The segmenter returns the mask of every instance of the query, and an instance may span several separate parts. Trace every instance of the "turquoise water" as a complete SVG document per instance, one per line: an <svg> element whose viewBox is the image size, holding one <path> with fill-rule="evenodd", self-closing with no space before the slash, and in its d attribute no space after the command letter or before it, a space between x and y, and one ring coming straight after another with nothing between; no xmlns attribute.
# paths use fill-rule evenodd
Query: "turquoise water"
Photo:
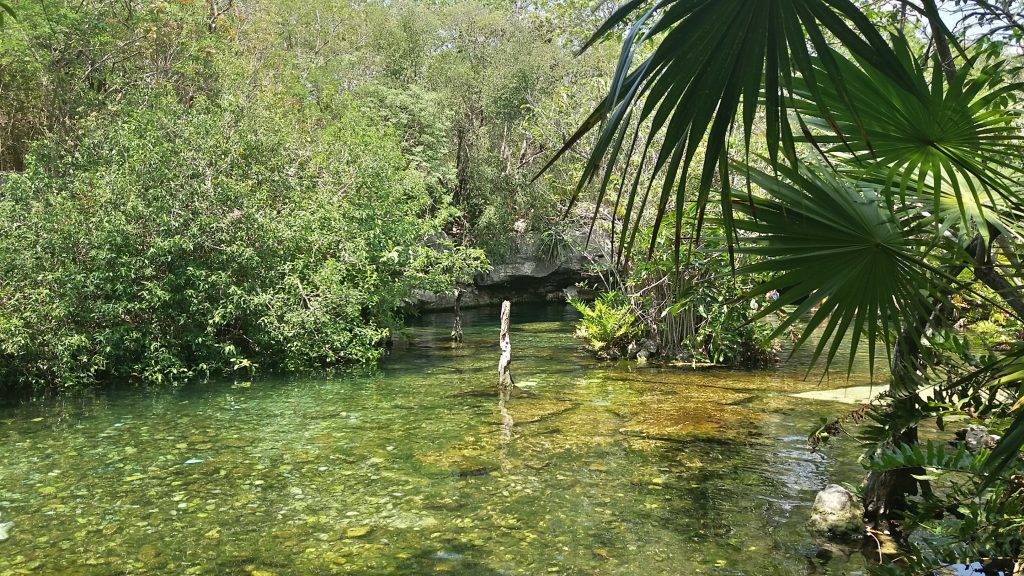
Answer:
<svg viewBox="0 0 1024 576"><path fill-rule="evenodd" d="M408 329L409 345L399 346L378 370L325 378L273 378L237 383L208 384L170 391L124 390L83 398L33 403L0 411L0 522L14 522L8 541L0 542L0 574L232 574L257 576L302 574L619 575L741 574L748 575L858 574L865 568L858 555L817 560L818 543L803 529L815 491L832 481L860 481L855 447L841 442L816 455L806 450L806 435L818 418L839 412L842 406L792 398L788 394L820 387L784 369L761 373L652 369L598 363L579 351L571 336L573 313L565 307L513 308L513 376L525 388L506 403L512 426L503 428L496 389L497 311L471 311L464 316L466 343L457 347L446 341L453 316L442 313L421 318Z"/></svg>

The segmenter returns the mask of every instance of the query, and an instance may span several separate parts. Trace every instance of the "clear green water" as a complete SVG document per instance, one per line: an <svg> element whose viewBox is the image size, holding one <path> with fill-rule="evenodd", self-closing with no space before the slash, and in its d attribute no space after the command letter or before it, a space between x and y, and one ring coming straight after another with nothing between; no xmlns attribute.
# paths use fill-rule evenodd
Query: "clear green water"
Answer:
<svg viewBox="0 0 1024 576"><path fill-rule="evenodd" d="M863 563L856 555L823 563L813 558L818 546L803 528L815 491L831 481L858 481L852 446L840 444L813 455L804 446L811 424L842 407L790 398L787 393L819 387L781 370L765 373L639 369L597 363L578 352L570 335L572 313L564 307L513 309L513 374L519 383L535 385L506 404L515 424L503 434L495 386L497 312L475 312L465 315L466 343L457 348L446 341L451 315L426 316L408 331L413 343L370 373L323 379L260 380L248 386L229 383L158 392L128 390L82 399L30 404L0 411L0 522L14 521L9 540L0 543L0 574L267 574L652 575L712 574L785 575L862 573Z"/></svg>

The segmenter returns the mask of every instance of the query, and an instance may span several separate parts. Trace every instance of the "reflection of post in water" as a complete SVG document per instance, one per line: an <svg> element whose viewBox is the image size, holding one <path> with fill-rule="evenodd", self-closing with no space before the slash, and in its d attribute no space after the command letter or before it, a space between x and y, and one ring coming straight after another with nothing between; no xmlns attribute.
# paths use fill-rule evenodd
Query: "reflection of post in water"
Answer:
<svg viewBox="0 0 1024 576"><path fill-rule="evenodd" d="M505 446L511 439L512 433L512 429L514 422L512 417L507 408L507 403L510 397L511 389L503 389L499 391L499 409L502 420L501 427L501 434L500 436L503 451Z"/></svg>
<svg viewBox="0 0 1024 576"><path fill-rule="evenodd" d="M455 318L451 334L451 340L455 343L459 343L463 342L464 337L461 318L460 307L460 302L462 294L461 290L457 289L455 291L454 308Z"/></svg>

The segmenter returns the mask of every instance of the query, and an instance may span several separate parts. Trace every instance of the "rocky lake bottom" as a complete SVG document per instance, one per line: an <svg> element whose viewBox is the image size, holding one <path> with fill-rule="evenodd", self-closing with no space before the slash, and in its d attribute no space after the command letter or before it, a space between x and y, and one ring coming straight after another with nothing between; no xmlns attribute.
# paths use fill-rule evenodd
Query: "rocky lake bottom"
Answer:
<svg viewBox="0 0 1024 576"><path fill-rule="evenodd" d="M464 311L465 343L448 343L452 314L435 313L414 321L407 330L408 343L375 369L325 377L273 378L188 386L172 390L127 389L0 409L0 524L11 522L8 538L0 543L0 575L230 574L257 576L321 574L596 575L767 575L862 574L866 568L858 553L824 552L805 527L815 492L830 483L861 481L853 443L839 442L813 454L805 439L818 420L850 408L791 395L830 386L796 367L757 372L645 368L596 362L581 352L571 336L574 312L563 306L513 308L513 375L522 388L504 404L513 423L503 426L496 387L497 310ZM831 387L866 382L856 378L836 380Z"/></svg>

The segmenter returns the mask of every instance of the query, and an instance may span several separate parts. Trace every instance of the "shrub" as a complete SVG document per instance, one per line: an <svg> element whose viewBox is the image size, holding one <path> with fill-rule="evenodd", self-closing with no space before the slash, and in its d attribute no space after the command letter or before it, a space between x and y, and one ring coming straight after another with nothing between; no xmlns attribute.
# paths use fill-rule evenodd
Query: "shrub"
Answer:
<svg viewBox="0 0 1024 576"><path fill-rule="evenodd" d="M642 349L662 359L692 363L728 365L733 367L753 369L771 365L777 360L777 347L773 338L774 328L765 322L751 321L762 303L747 296L751 286L738 283L719 231L708 224L708 233L699 244L681 253L679 262L675 258L674 238L666 230L659 236L651 255L616 271L607 270L606 290L592 308L573 302L583 316L577 333L591 341L591 348L608 356L623 355ZM619 337L615 332L628 324L629 328Z"/></svg>
<svg viewBox="0 0 1024 576"><path fill-rule="evenodd" d="M581 318L577 324L576 336L587 341L590 350L601 353L625 347L642 332L628 301L616 292L604 292L590 305L578 299L570 299L569 303L580 312Z"/></svg>
<svg viewBox="0 0 1024 576"><path fill-rule="evenodd" d="M482 256L436 239L449 208L432 204L420 173L407 167L394 134L369 125L349 107L337 106L330 120L264 103L199 104L187 109L174 100L156 99L91 119L82 129L82 141L72 149L52 140L38 144L29 155L25 174L10 175L0 189L0 387L70 387L114 377L159 382L245 369L307 369L375 361L401 299L414 288L446 289L455 279L482 267Z"/></svg>

